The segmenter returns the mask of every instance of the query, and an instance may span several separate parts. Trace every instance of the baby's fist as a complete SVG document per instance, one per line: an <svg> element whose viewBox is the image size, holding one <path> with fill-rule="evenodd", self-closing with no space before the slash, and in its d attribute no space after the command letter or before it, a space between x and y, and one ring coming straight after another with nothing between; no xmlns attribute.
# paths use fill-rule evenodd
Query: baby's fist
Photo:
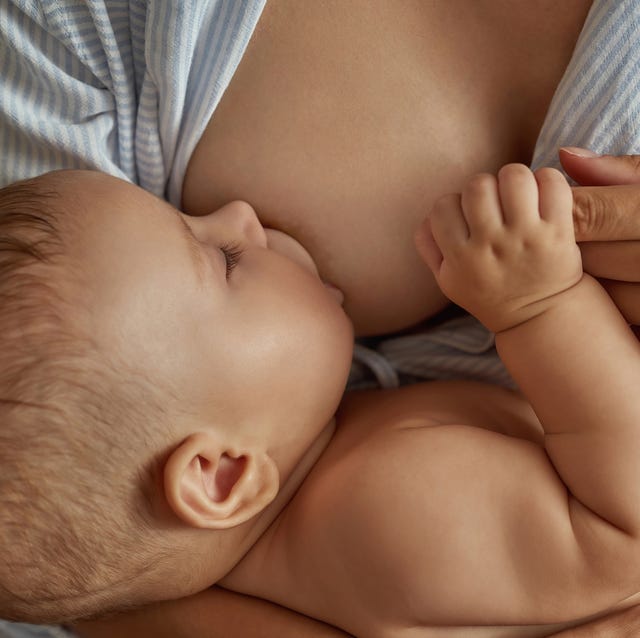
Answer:
<svg viewBox="0 0 640 638"><path fill-rule="evenodd" d="M511 164L502 168L497 177L486 174L474 176L465 186L461 195L448 195L438 200L417 236L418 248L433 272L440 287L449 298L469 311L494 332L502 331L528 320L542 312L558 300L558 295L576 284L582 277L581 256L574 237L572 215L572 192L564 177L555 169L542 169L533 174L525 165Z"/></svg>

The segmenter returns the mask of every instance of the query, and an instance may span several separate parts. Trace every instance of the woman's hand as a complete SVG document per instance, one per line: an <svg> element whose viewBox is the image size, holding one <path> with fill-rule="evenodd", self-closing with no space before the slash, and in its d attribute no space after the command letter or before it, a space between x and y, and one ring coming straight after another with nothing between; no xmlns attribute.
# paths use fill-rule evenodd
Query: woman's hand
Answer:
<svg viewBox="0 0 640 638"><path fill-rule="evenodd" d="M582 149L561 149L559 155L565 171L582 186L574 188L574 225L577 239L580 243L584 270L599 278L629 323L640 326L640 156L598 156Z"/></svg>

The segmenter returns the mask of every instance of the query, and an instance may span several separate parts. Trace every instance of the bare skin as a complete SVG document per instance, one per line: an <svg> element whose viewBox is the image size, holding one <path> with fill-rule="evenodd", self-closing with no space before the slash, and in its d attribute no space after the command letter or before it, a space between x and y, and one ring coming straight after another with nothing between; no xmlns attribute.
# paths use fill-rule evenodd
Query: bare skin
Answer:
<svg viewBox="0 0 640 638"><path fill-rule="evenodd" d="M638 635L640 623L640 606L636 606L631 608L594 621L582 627L572 628L553 635L549 638L634 638Z"/></svg>
<svg viewBox="0 0 640 638"><path fill-rule="evenodd" d="M112 618L82 624L78 629L82 635L95 638L117 634L123 638L150 636L157 638L189 638L196 633L205 638L263 638L276 635L282 638L296 638L301 635L309 638L348 637L346 633L273 604L213 588L184 600L164 603ZM581 245L583 266L598 272L606 266L610 269L608 277L619 281L618 289L625 292L627 315L640 316L638 299L634 292L634 272L630 272L626 251L617 251L616 246L626 247L640 236L634 211L640 198L640 188L631 186L640 182L639 158L634 156L620 157L584 158L561 151L560 157L567 172L584 184L624 184L632 187L580 188L574 191L574 218L578 220L576 227L578 237L588 243ZM547 630L560 638L618 638L635 636L640 625L640 605L623 611L612 612L585 624L556 633L551 626ZM510 428L519 423L531 424L515 434L523 438L536 438L540 433L528 417L523 420L522 416L511 420ZM598 239L607 240L599 245Z"/></svg>
<svg viewBox="0 0 640 638"><path fill-rule="evenodd" d="M469 181L461 194L439 198L420 231L418 248L445 293L493 330L500 355L525 397L494 386L461 382L441 382L350 396L337 414L337 433L293 500L236 567L220 582L227 588L285 605L357 636L370 638L539 637L633 605L639 598L638 431L640 404L632 390L640 377L640 346L613 302L593 277L583 274L581 256L573 233L571 188L557 171L543 168L534 175L523 165L508 165L495 177L484 173ZM199 552L196 540L188 551Z"/></svg>
<svg viewBox="0 0 640 638"><path fill-rule="evenodd" d="M584 269L599 278L629 323L637 327L640 323L640 291L638 269L640 242L640 156L624 156L580 157L561 149L560 158L567 173L583 186L574 189L574 224L577 238L580 242Z"/></svg>
<svg viewBox="0 0 640 638"><path fill-rule="evenodd" d="M534 176L522 165L502 168L497 179L483 174L469 181L462 194L439 199L423 230L421 251L444 291L496 333L498 352L541 421L522 398L495 387L464 383L436 383L350 398L337 415L338 429L332 443L283 514L236 569L222 581L225 586L279 602L342 627L355 635L380 638L538 637L636 603L640 597L637 472L639 403L630 390L640 376L639 344L605 291L583 271L571 224L571 191L557 171L543 169Z"/></svg>
<svg viewBox="0 0 640 638"><path fill-rule="evenodd" d="M185 203L191 212L203 212L208 209L209 197L217 197L221 202L227 197L236 197L238 193L248 187L251 196L242 194L244 198L254 201L261 214L267 219L272 215L274 226L279 221L275 212L271 210L282 203L288 191L292 167L296 168L303 159L304 165L300 171L303 175L296 175L294 190L299 198L291 208L309 210L309 206L313 206L314 210L309 212L308 217L320 227L302 225L299 235L315 244L316 260L323 263L325 272L338 272L338 266L331 268L331 264L339 260L344 267L348 267L349 256L340 254L337 248L334 254L323 257L320 249L322 245L332 245L339 231L325 221L326 216L331 214L330 203L337 201L349 201L348 211L356 210L360 220L364 219L364 224L356 227L360 235L363 225L374 236L372 241L384 237L384 232L379 228L369 228L371 221L363 212L368 202L374 199L373 195L365 202L354 208L354 203L358 204L361 198L367 196L368 189L374 188L377 196L381 188L371 176L380 165L384 164L385 168L391 164L398 164L399 151L388 154L390 144L380 138L376 127L372 121L368 127L362 122L356 122L360 128L359 134L350 144L354 152L362 150L363 156L368 157L367 162L364 166L360 157L358 163L352 161L347 164L343 160L341 165L340 147L336 147L337 142L348 146L352 134L351 130L356 118L352 114L358 110L354 106L349 113L337 118L343 123L328 139L326 143L320 146L323 153L314 148L314 153L293 153L297 150L293 143L301 137L304 144L302 148L311 147L307 134L313 133L315 122L311 114L297 115L302 119L295 122L287 121L287 116L295 109L286 106L286 100L279 100L277 104L272 102L268 116L277 115L278 107L284 112L271 128L266 121L270 83L280 76L279 82L286 87L288 82L303 84L299 89L301 95L304 94L305 83L310 84L312 79L306 80L302 71L290 80L285 79L290 75L274 68L284 55L286 51L277 60L267 59L263 62L271 71L272 75L268 76L267 86L255 81L257 73L262 72L259 59L263 51L262 47L268 45L269 31L264 31L270 27L267 20L263 20L255 39L226 97L203 139L193 159L185 186ZM402 142L415 150L413 154L407 153L409 160L405 159L409 163L407 167L415 177L408 189L402 184L401 192L412 201L428 207L429 201L444 191L459 189L462 178L470 172L489 169L510 160L520 159L525 161L530 155L533 143L531 135L527 137L526 143L518 143L516 133L521 134L518 127L507 123L501 118L500 125L497 129L489 125L486 111L478 109L476 103L472 109L471 100L465 100L467 107L466 117L470 124L464 127L464 131L450 131L448 139L440 140L438 145L433 144L432 129L421 132L432 142L428 147L420 141L418 150L413 136L401 136ZM521 119L527 119L526 115L533 115L537 113L537 120L530 119L540 125L545 106L543 106L550 97L554 84L560 76L563 66L568 59L573 42L579 30L579 25L588 8L588 2L566 2L560 7L553 3L539 3L536 11L531 9L532 4L520 3L521 10L526 4L527 22L521 26L520 35L528 29L527 37L514 37L510 45L504 44L505 47L527 46L534 51L534 42L538 42L535 46L536 59L540 59L540 50L545 49L542 54L559 62L554 69L554 63L539 65L535 86L528 88L537 92L538 100L522 100L531 113L524 114ZM237 162L227 168L216 164L215 151L224 144L230 146L233 142L230 138L232 133L225 135L224 127L234 123L234 113L238 112L238 120L244 123L244 116L255 98L261 95L263 99L252 113L257 119L254 129L250 135L259 134L254 138L255 146L250 146L249 134L239 136L234 147L238 155ZM407 119L415 126L424 116L428 122L440 112L450 106L439 92L430 91L428 100L422 102L419 110L420 116L395 110L391 95L387 96L389 103L385 111L382 104L377 114L389 113L398 119L397 128L401 129ZM256 637L270 634L261 624L268 615L263 608L256 616L251 628L247 626L239 630L237 624L232 623L225 629L221 629L220 623L215 624L207 620L200 628L200 635L215 638L222 635L226 638L233 636ZM395 328L398 324L413 321L413 317L422 311L423 306L433 307L440 303L440 299L436 296L435 301L430 297L417 309L413 307L401 317L383 317L378 325L366 325L367 317L361 320L361 332L385 331L389 325ZM256 181L245 179L241 170L238 174L232 174L233 167L237 167L237 163L252 161L256 156L263 173L260 180ZM423 282L425 291L431 292L431 281L429 276L417 270L416 264L412 263L399 270L411 276L412 286L412 297L419 298L415 291L416 282ZM278 27L278 15L282 22L291 19L285 2L273 3L264 17L268 19L271 15L275 23L273 28L278 29L280 34L283 26ZM447 67L445 54L441 51L440 62L440 73L429 76L431 82L437 78L440 84L450 77L451 69ZM355 200L349 198L349 192L343 192L353 186L352 181L353 171L358 171L360 180L366 180L367 189L363 188L354 196ZM414 254L413 246L410 240L411 230L401 231L402 247L402 260L406 260L408 254ZM412 211L408 208L402 208L403 219L409 219L408 226L417 226L422 217L424 208L420 207L420 211ZM427 192L423 183L425 175L429 176L435 173L438 177L439 186L442 190ZM324 56L321 52L308 51L304 64L309 65L315 59L315 68L319 66ZM341 39L342 51L352 46L360 45L365 36L352 45L348 36L343 32L334 36L336 40ZM318 177L323 179L318 189L313 188L316 177L314 170L320 169L329 161L335 166L327 176L327 169L319 170ZM216 601L217 590L209 590L195 597L209 602ZM383 225L386 230L384 215L387 208L376 206L378 225ZM290 215L291 221L283 220L282 227L294 232L296 225L296 216ZM513 6L518 3L507 3L507 12L502 20L509 21L509 11L517 13L518 8ZM591 636L590 630L586 627L575 631L571 636ZM496 132L500 132L504 126L509 128L504 134L507 142L494 139ZM486 16L490 15L492 6L496 7L496 11L505 9L502 3L490 2ZM315 635L316 628L310 622L303 635L311 637ZM333 195L329 204L323 205L322 201L326 198L330 186L333 193L339 193L340 197ZM433 51L430 57L422 61L425 69L429 69L434 62ZM348 301L354 315L356 308L366 304L355 304L353 294ZM283 147L276 158L277 162L271 165L272 155L279 146ZM497 82L496 76L486 80L485 90L491 89L489 84ZM140 636L145 635L139 624L131 635ZM409 87L400 87L400 93L405 99L410 91ZM581 203L586 210L591 206L589 198L582 198ZM558 20L557 10L566 11L566 20ZM282 626L273 632L280 636L288 635ZM180 634L177 626L171 636L194 635L190 632ZM123 624L119 622L118 627L121 636L126 636ZM554 36L554 28L565 34L564 38ZM312 198L319 190L322 195L319 203ZM297 627L294 621L296 615L290 612L291 627ZM331 58L334 62L334 67L339 65L338 53ZM396 166L392 172L395 176L400 173L402 166ZM288 144L278 143L284 133L288 136L285 140ZM215 186L211 186L206 182L210 177L215 179ZM291 636L300 636L299 629L292 629ZM153 618L158 610L150 610L147 617ZM398 218L397 213L389 216L397 225ZM423 11L433 11L437 8L424 6ZM545 43L544 47L539 46L541 33ZM366 56L359 55L351 56L350 61ZM398 201L389 203L395 210L398 206ZM369 34L376 32L369 23L368 30ZM597 239L597 233L590 229L592 238ZM289 148L289 160L282 157ZM340 228L354 228L344 222ZM523 53L520 57L522 65L527 56ZM474 78L474 82L481 81L483 74ZM198 190L203 193L202 201L198 200ZM340 87L332 87L334 97ZM323 107L331 106L331 101L327 99ZM335 106L334 115L340 116L339 109ZM290 88L290 95L296 93L295 86ZM389 180L397 185L397 176ZM237 127L231 129L234 135L238 133ZM144 612L138 612L138 618L144 617ZM186 611L182 610L180 615L184 619ZM482 132L476 134L474 129L480 128ZM327 31L334 23L324 26ZM394 145L398 144L398 136L395 136ZM505 21L500 23L504 33ZM276 184L276 188L271 189L270 183ZM509 33L513 24L507 24ZM456 58L459 66L462 56ZM330 133L331 120L327 118ZM219 613L215 615L219 622L221 618ZM453 167L452 175L446 174ZM527 68L526 73L530 75L531 69ZM162 635L154 632L147 635ZM488 38L487 40L497 42L498 40ZM456 59L450 64L455 67ZM236 108L246 110L237 112ZM277 607L278 613L284 611ZM95 635L90 633L87 628L87 635ZM394 71L389 68L389 75ZM454 81L450 80L451 85L455 85ZM318 636L325 635L319 631ZM530 18L535 15L536 21ZM349 100L354 98L350 93ZM474 132L475 137L468 134ZM270 176L274 182L268 181ZM341 217L336 213L333 217ZM361 59L360 67L364 66ZM498 142L499 149L494 145ZM301 42L296 45L301 48ZM549 77L543 77L548 72ZM486 144L488 139L492 144ZM105 621L107 627L110 621ZM286 41L282 46L287 47ZM464 34L462 26L460 32ZM415 64L421 62L416 59ZM244 104L245 97L249 97ZM351 261L358 261L355 257ZM395 280L394 285L400 283ZM225 593L219 592L221 597ZM448 27L452 26L449 20ZM346 140L343 139L346 131ZM303 19L297 15L298 20ZM251 170L246 174L252 174ZM421 125L426 128L427 124Z"/></svg>
<svg viewBox="0 0 640 638"><path fill-rule="evenodd" d="M187 598L152 605L120 615L94 621L78 623L73 630L80 635L93 638L199 638L347 638L347 634L335 628L264 600L241 595L218 588L212 588Z"/></svg>
<svg viewBox="0 0 640 638"><path fill-rule="evenodd" d="M225 591L214 587L186 599L158 604L119 616L80 625L77 629L81 635L93 638L116 635L126 638L190 638L196 633L204 638L263 638L274 635L284 638L298 638L302 633L307 638L347 638L347 634L277 605ZM627 247L640 237L636 215L632 214L640 200L640 187L632 185L640 183L640 158L636 156L588 158L561 151L561 160L568 173L586 186L574 191L574 218L578 237L588 243L581 245L583 266L597 272L606 267L610 268L609 277L619 281L618 289L625 294L627 315L640 316L640 305L633 283L637 277L629 268L626 250L617 251L616 246ZM640 605L623 611L613 612L583 625L552 634L560 638L619 638L636 636L640 623ZM592 188L591 184L624 184L622 188L605 186ZM598 240L604 240L601 247Z"/></svg>
<svg viewBox="0 0 640 638"><path fill-rule="evenodd" d="M460 190L464 179L475 172L492 171L513 160L528 163L550 99L568 62L591 2L584 0L520 2L490 0L442 2L367 0L300 3L295 0L268 3L242 62L191 159L184 182L183 207L186 213L203 214L234 198L246 199L256 210L263 223L291 234L310 250L324 280L332 282L346 293L345 307L359 334L385 333L415 324L443 307L446 301L415 253L412 238L425 213L439 195Z"/></svg>

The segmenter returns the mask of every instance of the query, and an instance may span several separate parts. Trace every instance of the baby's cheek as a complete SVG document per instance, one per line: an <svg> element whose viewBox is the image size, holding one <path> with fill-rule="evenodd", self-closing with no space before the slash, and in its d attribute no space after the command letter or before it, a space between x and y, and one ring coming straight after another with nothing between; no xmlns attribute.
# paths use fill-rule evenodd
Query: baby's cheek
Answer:
<svg viewBox="0 0 640 638"><path fill-rule="evenodd" d="M315 263L307 250L296 240L292 237L280 231L272 229L265 229L265 233L267 238L267 245L269 249L290 260L303 268L307 271L316 276L318 275L318 270Z"/></svg>

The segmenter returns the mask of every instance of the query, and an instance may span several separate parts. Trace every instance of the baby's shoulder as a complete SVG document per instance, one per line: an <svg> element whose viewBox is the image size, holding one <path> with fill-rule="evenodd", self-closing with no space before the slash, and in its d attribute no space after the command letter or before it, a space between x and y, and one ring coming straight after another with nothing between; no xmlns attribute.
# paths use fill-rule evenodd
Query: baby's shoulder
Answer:
<svg viewBox="0 0 640 638"><path fill-rule="evenodd" d="M524 474L538 461L531 439L539 438L538 425L528 404L516 393L493 386L467 382L435 382L393 390L359 392L346 397L337 415L336 435L287 509L280 537L286 540L288 571L298 575L314 573L314 583L330 593L331 603L323 613L336 614L343 598L351 603L347 612L358 627L367 627L357 635L371 635L371 627L399 627L408 618L419 618L427 625L439 616L431 599L441 601L446 593L450 563L461 567L468 559L469 538L496 495L500 495L506 482L504 460L513 451L521 459Z"/></svg>
<svg viewBox="0 0 640 638"><path fill-rule="evenodd" d="M520 393L494 385L470 381L433 381L391 390L381 390L354 392L347 394L337 414L338 429L335 442L336 447L358 445L372 437L412 438L407 433L427 430L431 428L465 425L542 443L542 428L533 410Z"/></svg>

